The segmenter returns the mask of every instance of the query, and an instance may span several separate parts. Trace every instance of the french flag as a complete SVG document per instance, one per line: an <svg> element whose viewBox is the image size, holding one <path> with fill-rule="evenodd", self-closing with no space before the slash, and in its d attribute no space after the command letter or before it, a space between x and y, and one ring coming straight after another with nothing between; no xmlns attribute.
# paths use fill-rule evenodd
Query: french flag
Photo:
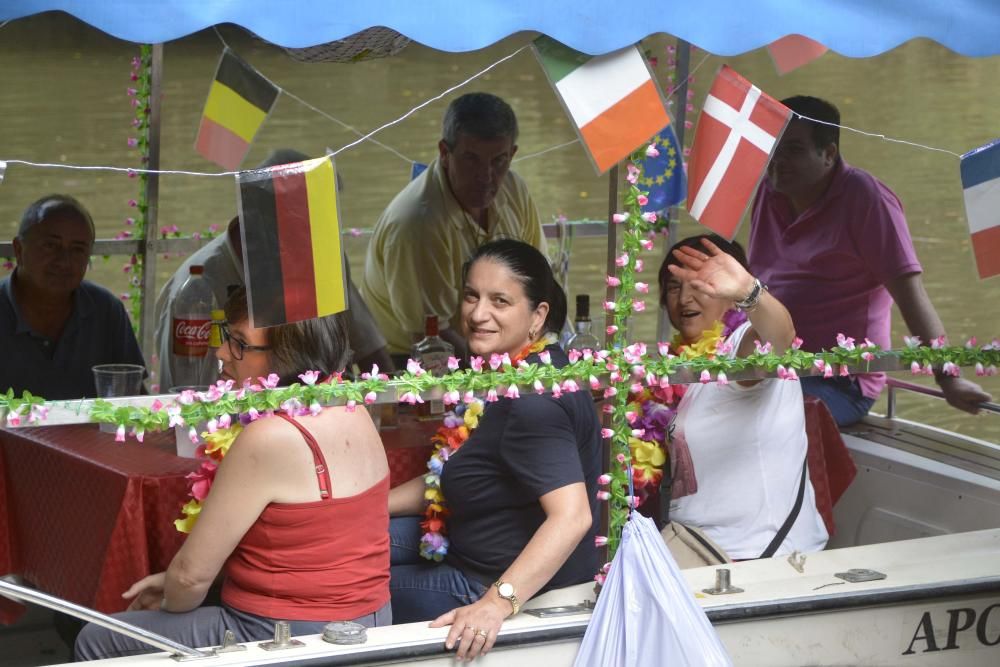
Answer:
<svg viewBox="0 0 1000 667"><path fill-rule="evenodd" d="M1000 275L1000 138L962 155L960 166L966 212L970 231L973 249L979 275L981 279Z"/></svg>

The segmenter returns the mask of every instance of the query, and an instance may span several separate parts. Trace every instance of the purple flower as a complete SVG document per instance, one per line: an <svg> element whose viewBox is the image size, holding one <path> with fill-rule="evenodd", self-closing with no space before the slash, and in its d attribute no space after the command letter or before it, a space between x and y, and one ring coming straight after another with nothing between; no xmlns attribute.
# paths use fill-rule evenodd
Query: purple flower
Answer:
<svg viewBox="0 0 1000 667"><path fill-rule="evenodd" d="M724 326L723 336L727 336L740 326L747 321L747 313L734 309L728 309L723 315L721 320Z"/></svg>

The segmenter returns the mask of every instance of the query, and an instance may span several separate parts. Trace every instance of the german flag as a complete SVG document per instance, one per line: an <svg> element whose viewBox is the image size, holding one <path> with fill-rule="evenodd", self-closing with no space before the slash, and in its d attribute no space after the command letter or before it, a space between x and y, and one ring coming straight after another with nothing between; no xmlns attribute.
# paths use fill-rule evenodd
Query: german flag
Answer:
<svg viewBox="0 0 1000 667"><path fill-rule="evenodd" d="M347 309L343 256L342 252L334 165L329 156L265 169L242 172L237 175L240 198L241 228L250 320L254 327L269 327L333 314Z"/></svg>
<svg viewBox="0 0 1000 667"><path fill-rule="evenodd" d="M195 145L199 154L229 170L235 170L239 168L257 132L273 106L280 90L252 67L226 48L221 58L207 98Z"/></svg>

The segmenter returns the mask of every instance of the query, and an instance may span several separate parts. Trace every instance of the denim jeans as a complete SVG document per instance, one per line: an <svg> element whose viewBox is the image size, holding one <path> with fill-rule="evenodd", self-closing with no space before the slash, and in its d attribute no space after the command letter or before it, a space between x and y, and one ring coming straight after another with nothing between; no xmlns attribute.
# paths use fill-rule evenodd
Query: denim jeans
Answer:
<svg viewBox="0 0 1000 667"><path fill-rule="evenodd" d="M839 426L849 426L857 422L867 414L875 400L864 396L855 377L843 377L825 378L818 376L809 376L801 378L801 386L804 394L816 397L824 402Z"/></svg>
<svg viewBox="0 0 1000 667"><path fill-rule="evenodd" d="M390 521L390 542L391 576L390 585L393 623L406 623L432 620L457 607L471 604L476 601L488 590L487 586L474 579L468 577L460 570L445 563L437 563L423 558L419 553L419 544L422 533L419 516L393 517Z"/></svg>

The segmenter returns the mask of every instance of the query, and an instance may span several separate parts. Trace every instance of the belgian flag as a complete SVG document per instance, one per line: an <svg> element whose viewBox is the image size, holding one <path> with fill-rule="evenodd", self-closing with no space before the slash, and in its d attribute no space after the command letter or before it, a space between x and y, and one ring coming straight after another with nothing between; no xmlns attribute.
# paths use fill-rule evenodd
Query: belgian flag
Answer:
<svg viewBox="0 0 1000 667"><path fill-rule="evenodd" d="M323 157L306 161L257 170L241 172L237 176L240 198L240 214L244 261L251 324L256 328L267 327L330 315L348 308L338 210L335 168L331 158Z"/></svg>
<svg viewBox="0 0 1000 667"><path fill-rule="evenodd" d="M280 90L251 66L226 48L223 53L207 98L196 141L196 150L203 156L229 170L237 170L247 153L255 135L275 103Z"/></svg>

